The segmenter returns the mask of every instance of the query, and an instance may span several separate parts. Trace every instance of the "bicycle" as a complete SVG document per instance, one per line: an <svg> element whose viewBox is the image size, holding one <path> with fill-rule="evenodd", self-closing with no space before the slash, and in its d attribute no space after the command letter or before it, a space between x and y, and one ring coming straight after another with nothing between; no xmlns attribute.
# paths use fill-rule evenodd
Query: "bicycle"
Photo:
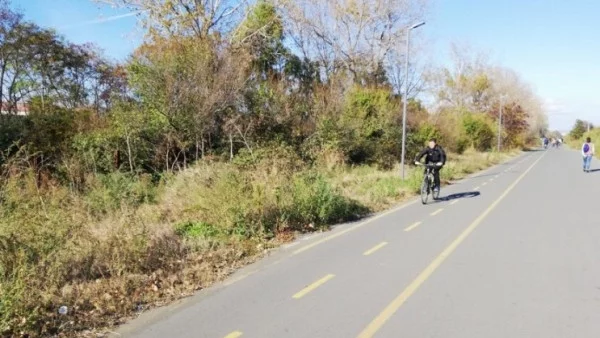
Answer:
<svg viewBox="0 0 600 338"><path fill-rule="evenodd" d="M423 180L421 187L421 198L422 204L427 204L430 193L435 201L439 198L440 189L434 190L435 184L434 176L433 171L434 169L439 167L438 165L433 163L429 164L424 164L420 162L415 162L416 165L421 166L425 166L426 168L425 174Z"/></svg>

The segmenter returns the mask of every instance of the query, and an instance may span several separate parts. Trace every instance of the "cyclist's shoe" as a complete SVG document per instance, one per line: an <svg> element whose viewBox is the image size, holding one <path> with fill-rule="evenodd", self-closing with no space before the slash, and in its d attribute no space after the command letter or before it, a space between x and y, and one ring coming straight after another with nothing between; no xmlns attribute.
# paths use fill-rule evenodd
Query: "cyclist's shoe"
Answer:
<svg viewBox="0 0 600 338"><path fill-rule="evenodd" d="M436 200L437 200L439 196L440 188L438 187L434 187L432 190L433 199Z"/></svg>

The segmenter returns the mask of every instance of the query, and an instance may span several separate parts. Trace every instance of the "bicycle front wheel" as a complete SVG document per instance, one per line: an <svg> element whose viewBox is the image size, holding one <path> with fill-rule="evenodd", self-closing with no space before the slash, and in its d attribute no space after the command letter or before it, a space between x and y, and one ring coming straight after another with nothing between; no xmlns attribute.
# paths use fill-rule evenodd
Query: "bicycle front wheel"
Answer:
<svg viewBox="0 0 600 338"><path fill-rule="evenodd" d="M422 204L427 204L428 200L429 190L429 181L427 177L425 177L421 186L421 196Z"/></svg>

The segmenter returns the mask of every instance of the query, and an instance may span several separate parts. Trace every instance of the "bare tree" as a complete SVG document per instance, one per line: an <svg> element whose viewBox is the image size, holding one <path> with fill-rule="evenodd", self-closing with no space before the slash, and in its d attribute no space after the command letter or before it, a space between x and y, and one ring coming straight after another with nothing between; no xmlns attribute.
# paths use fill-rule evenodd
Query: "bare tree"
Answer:
<svg viewBox="0 0 600 338"><path fill-rule="evenodd" d="M339 64L356 78L362 74L375 71L394 47L400 44L405 38L407 26L417 20L422 19L426 6L426 0L332 0L328 1L316 0L285 0L280 3L283 14L288 24L288 34L305 56L319 61L326 71L336 68Z"/></svg>
<svg viewBox="0 0 600 338"><path fill-rule="evenodd" d="M407 70L403 61L405 51L403 50L393 49L389 54L386 61L386 72L389 80L395 92L399 94L404 92L404 87L408 85L408 96L413 97L417 96L425 89L426 83L424 76L426 66L422 66L417 62L410 62L408 70ZM406 71L408 71L408 83L406 80Z"/></svg>
<svg viewBox="0 0 600 338"><path fill-rule="evenodd" d="M507 109L516 109L513 113L525 118L525 124L529 127L529 131L533 132L545 128L546 120L542 102L529 85L523 81L519 75L513 70L491 64L486 54L473 52L470 47L453 44L451 50L451 54L453 62L451 67L437 69L427 74L427 80L431 90L431 94L435 97L438 111L449 110L458 112L469 111L476 113L489 113L496 118L499 114L500 107Z"/></svg>
<svg viewBox="0 0 600 338"><path fill-rule="evenodd" d="M482 53L473 53L469 47L452 44L451 51L452 66L435 69L426 74L426 80L430 89L431 93L435 98L437 102L438 108L460 107L470 109L476 111L483 111L489 107L489 100L488 96L491 92L491 82L488 71L491 67L488 62L487 56Z"/></svg>
<svg viewBox="0 0 600 338"><path fill-rule="evenodd" d="M247 2L243 0L127 0L92 0L98 3L127 8L140 13L141 20L151 35L170 36L176 35L185 36L193 36L204 38L216 33L222 34L230 31L238 20L243 8L247 6Z"/></svg>
<svg viewBox="0 0 600 338"><path fill-rule="evenodd" d="M547 126L547 119L541 98L537 95L529 84L523 81L519 75L514 70L501 67L494 67L490 72L490 76L493 80L493 85L494 95L498 101L501 97L504 105L510 102L517 102L528 114L528 118L527 122L533 131L544 130Z"/></svg>

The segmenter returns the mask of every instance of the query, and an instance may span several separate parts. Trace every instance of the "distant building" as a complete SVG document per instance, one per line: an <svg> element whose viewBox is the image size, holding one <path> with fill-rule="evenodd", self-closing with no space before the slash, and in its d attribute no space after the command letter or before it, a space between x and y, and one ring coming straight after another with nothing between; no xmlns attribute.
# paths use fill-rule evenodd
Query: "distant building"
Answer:
<svg viewBox="0 0 600 338"><path fill-rule="evenodd" d="M25 116L29 114L29 106L26 104L21 103L17 103L16 108L16 115L23 116ZM3 102L1 106L1 114L9 114L11 108L9 104L5 102ZM14 110L12 113L14 114Z"/></svg>

